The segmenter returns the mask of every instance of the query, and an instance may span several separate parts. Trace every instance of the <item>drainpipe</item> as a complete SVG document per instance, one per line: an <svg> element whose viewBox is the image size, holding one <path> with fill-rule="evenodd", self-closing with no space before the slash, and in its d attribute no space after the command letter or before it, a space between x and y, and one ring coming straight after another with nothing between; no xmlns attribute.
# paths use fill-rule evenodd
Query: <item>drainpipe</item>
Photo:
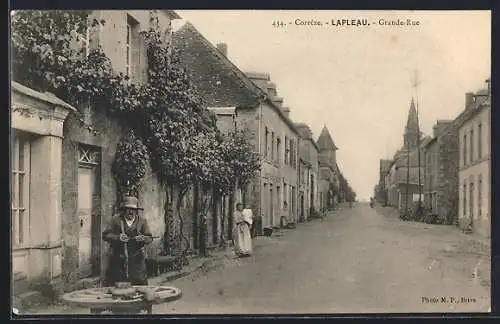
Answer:
<svg viewBox="0 0 500 324"><path fill-rule="evenodd" d="M258 136L258 150L259 158L262 159L261 144L261 132L262 128L263 106L263 99L262 97L259 101L259 115ZM261 227L264 227L264 217L262 209L262 200L263 196L262 191L262 160L261 161L261 167L259 171L259 207L258 205L259 214L261 217ZM259 231L260 233L260 229L258 229Z"/></svg>

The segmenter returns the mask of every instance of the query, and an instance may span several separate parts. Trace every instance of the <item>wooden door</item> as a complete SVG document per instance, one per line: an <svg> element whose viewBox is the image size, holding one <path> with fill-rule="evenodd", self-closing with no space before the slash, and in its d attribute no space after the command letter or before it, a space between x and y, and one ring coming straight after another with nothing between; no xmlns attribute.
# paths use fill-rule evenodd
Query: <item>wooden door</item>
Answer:
<svg viewBox="0 0 500 324"><path fill-rule="evenodd" d="M269 201L269 209L270 207L269 214L269 227L271 227L271 229L274 225L274 221L273 223L274 217L274 210L273 205L274 201L273 196L273 190L271 186L270 190Z"/></svg>
<svg viewBox="0 0 500 324"><path fill-rule="evenodd" d="M84 276L88 276L91 275L92 265L92 229L93 221L92 212L95 181L95 174L93 168L89 167L79 167L78 172L78 222L79 220L78 229L79 229L78 236L78 266L80 274Z"/></svg>

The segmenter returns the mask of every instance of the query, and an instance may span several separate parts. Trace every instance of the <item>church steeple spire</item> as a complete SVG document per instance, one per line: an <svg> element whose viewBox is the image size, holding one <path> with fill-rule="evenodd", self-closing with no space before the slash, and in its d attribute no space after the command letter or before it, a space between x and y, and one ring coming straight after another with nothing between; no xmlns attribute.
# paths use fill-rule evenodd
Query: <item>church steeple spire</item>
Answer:
<svg viewBox="0 0 500 324"><path fill-rule="evenodd" d="M420 135L420 130L419 126L417 113L415 105L414 98L412 98L409 110L407 123L405 129L404 137L404 141L405 147L410 148L416 147L418 144L418 139Z"/></svg>

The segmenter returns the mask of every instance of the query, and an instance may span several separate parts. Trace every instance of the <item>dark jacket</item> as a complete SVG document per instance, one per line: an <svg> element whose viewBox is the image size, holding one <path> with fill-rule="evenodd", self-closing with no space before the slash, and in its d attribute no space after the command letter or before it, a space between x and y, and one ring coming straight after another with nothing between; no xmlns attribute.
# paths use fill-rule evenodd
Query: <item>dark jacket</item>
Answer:
<svg viewBox="0 0 500 324"><path fill-rule="evenodd" d="M147 285L146 255L143 247L152 242L152 235L146 219L142 216L138 216L129 228L122 215L114 216L102 234L103 240L110 243L111 247L111 253L109 266L107 270L106 281L106 285L110 286L119 281L129 281L137 285ZM123 222L125 234L130 238L127 243L128 257L128 278L126 277L125 266L125 254L124 243L119 240L119 237L122 232L121 225L122 220ZM141 234L147 238L142 242L138 242L133 238Z"/></svg>

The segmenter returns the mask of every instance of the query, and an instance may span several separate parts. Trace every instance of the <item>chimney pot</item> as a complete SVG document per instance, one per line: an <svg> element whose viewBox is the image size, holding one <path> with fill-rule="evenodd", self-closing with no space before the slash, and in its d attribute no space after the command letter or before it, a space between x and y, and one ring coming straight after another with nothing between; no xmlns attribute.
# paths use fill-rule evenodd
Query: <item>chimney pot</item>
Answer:
<svg viewBox="0 0 500 324"><path fill-rule="evenodd" d="M474 100L474 94L471 92L467 92L466 95L465 108L469 107L473 102Z"/></svg>
<svg viewBox="0 0 500 324"><path fill-rule="evenodd" d="M226 43L218 43L217 45L217 49L226 57L227 57L228 47Z"/></svg>

